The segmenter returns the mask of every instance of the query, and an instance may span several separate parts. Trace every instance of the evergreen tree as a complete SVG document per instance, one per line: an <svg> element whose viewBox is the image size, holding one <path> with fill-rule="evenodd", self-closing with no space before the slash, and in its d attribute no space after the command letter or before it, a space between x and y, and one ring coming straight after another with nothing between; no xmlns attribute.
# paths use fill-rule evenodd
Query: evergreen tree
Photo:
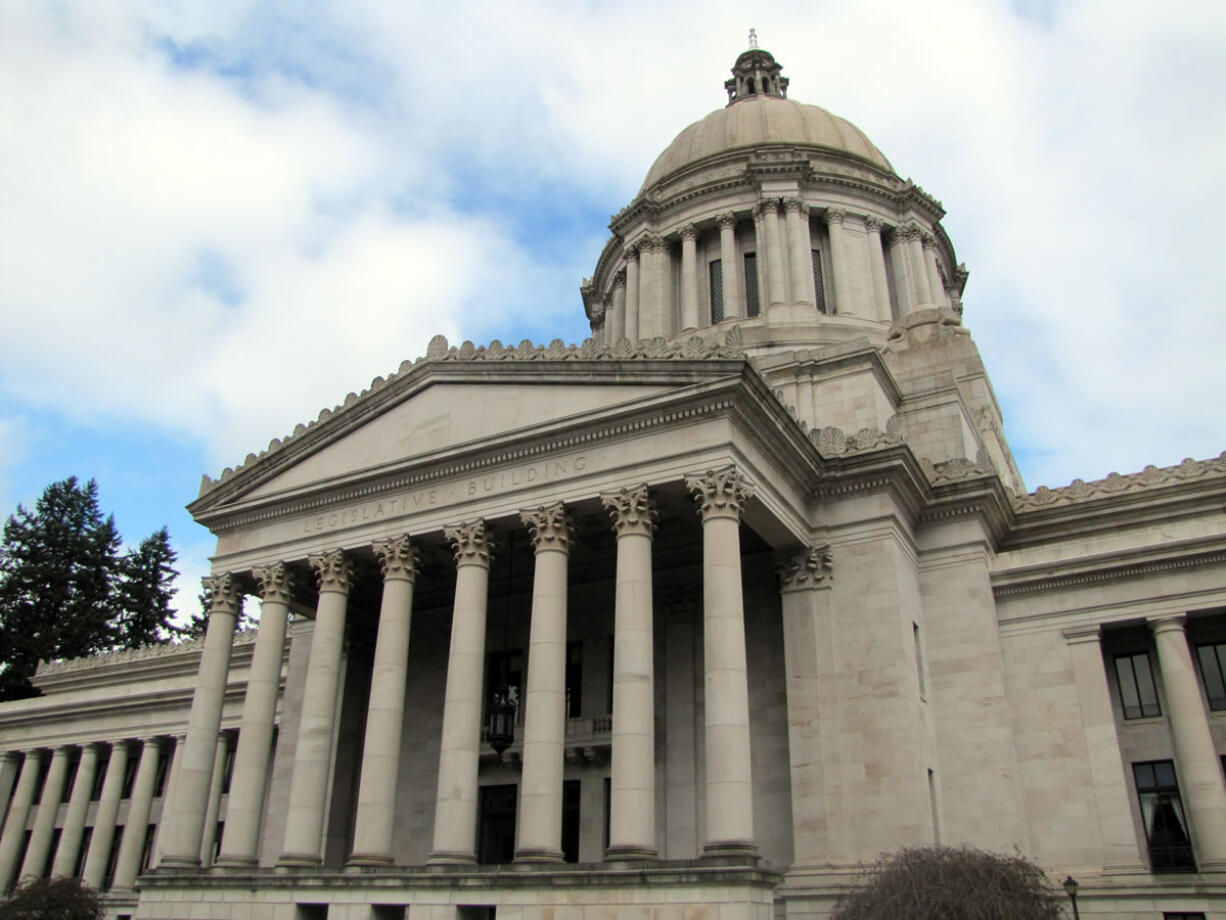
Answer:
<svg viewBox="0 0 1226 920"><path fill-rule="evenodd" d="M120 562L116 596L118 612L117 629L119 644L128 649L166 641L179 635L181 630L172 622L176 612L171 605L175 592L172 582L179 573L173 567L178 557L171 546L167 529L163 527L126 554Z"/></svg>
<svg viewBox="0 0 1226 920"><path fill-rule="evenodd" d="M0 558L0 699L19 699L39 693L29 682L40 659L79 657L112 646L117 638L111 623L120 538L111 517L104 518L98 506L97 483L92 479L82 488L75 477L48 486L32 512L21 506L5 523Z"/></svg>

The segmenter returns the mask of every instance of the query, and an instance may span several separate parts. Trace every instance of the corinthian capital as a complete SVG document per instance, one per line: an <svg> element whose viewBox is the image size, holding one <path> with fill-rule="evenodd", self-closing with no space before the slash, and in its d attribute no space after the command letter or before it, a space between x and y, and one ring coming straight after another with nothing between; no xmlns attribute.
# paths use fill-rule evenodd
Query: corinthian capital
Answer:
<svg viewBox="0 0 1226 920"><path fill-rule="evenodd" d="M763 215L777 215L779 208L779 203L777 199L769 198L760 202L758 207Z"/></svg>
<svg viewBox="0 0 1226 920"><path fill-rule="evenodd" d="M693 241L697 239L697 230L693 224L687 224L680 229L680 239L683 241Z"/></svg>
<svg viewBox="0 0 1226 920"><path fill-rule="evenodd" d="M218 612L232 614L237 614L242 593L239 588L236 580L231 572L223 572L210 576L202 577L202 585L209 613Z"/></svg>
<svg viewBox="0 0 1226 920"><path fill-rule="evenodd" d="M294 578L287 565L282 561L277 561L265 566L259 567L252 571L257 585L259 595L263 600L284 603L288 604L292 599L294 584Z"/></svg>
<svg viewBox="0 0 1226 920"><path fill-rule="evenodd" d="M925 230L920 230L920 238L924 249L933 249L935 246L935 238L933 234Z"/></svg>
<svg viewBox="0 0 1226 920"><path fill-rule="evenodd" d="M558 502L553 504L535 509L521 512L521 521L530 528L534 551L538 553L545 550L553 550L568 552L572 541L571 525L563 502Z"/></svg>
<svg viewBox="0 0 1226 920"><path fill-rule="evenodd" d="M739 519L747 500L753 497L754 491L734 465L718 470L709 470L702 474L685 477L686 487L694 493L700 516L704 519L716 517L731 517Z"/></svg>
<svg viewBox="0 0 1226 920"><path fill-rule="evenodd" d="M332 549L319 554L308 555L308 564L315 570L320 592L348 593L353 575L353 565L342 549Z"/></svg>
<svg viewBox="0 0 1226 920"><path fill-rule="evenodd" d="M625 268L621 268L613 275L613 288L621 287L624 288L626 284L626 273Z"/></svg>
<svg viewBox="0 0 1226 920"><path fill-rule="evenodd" d="M494 539L484 520L461 523L444 529L444 536L452 545L457 565L479 565L488 568L492 559Z"/></svg>
<svg viewBox="0 0 1226 920"><path fill-rule="evenodd" d="M881 221L877 218L872 216L865 216L864 221L866 231L879 233L881 229L882 225Z"/></svg>
<svg viewBox="0 0 1226 920"><path fill-rule="evenodd" d="M624 258L627 263L639 261L639 245L637 241L626 245L623 251Z"/></svg>
<svg viewBox="0 0 1226 920"><path fill-rule="evenodd" d="M601 494L601 501L613 519L613 528L618 535L633 534L651 536L655 528L658 510L650 494L649 487L645 483L638 486L623 489L615 493Z"/></svg>
<svg viewBox="0 0 1226 920"><path fill-rule="evenodd" d="M402 580L414 582L416 577L419 558L419 552L412 543L408 534L373 544L372 548L379 560L385 581L390 580Z"/></svg>
<svg viewBox="0 0 1226 920"><path fill-rule="evenodd" d="M809 207L801 198L789 198L784 201L785 213L789 213L796 212L802 216L807 216L809 212Z"/></svg>
<svg viewBox="0 0 1226 920"><path fill-rule="evenodd" d="M782 592L830 587L832 568L830 547L825 545L806 548L800 552L782 557L777 562L776 570L779 576Z"/></svg>
<svg viewBox="0 0 1226 920"><path fill-rule="evenodd" d="M736 216L730 211L719 214L716 219L720 230L730 229L734 229L737 222Z"/></svg>
<svg viewBox="0 0 1226 920"><path fill-rule="evenodd" d="M895 230L895 237L903 241L909 241L918 238L920 231L916 224L911 223L898 226Z"/></svg>
<svg viewBox="0 0 1226 920"><path fill-rule="evenodd" d="M847 216L846 210L839 208L831 208L826 211L825 218L827 225L842 224Z"/></svg>

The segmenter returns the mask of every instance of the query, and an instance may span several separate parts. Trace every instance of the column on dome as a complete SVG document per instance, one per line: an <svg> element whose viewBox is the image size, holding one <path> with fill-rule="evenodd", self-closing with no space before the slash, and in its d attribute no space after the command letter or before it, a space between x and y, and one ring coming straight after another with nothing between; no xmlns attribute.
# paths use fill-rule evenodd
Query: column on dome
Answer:
<svg viewBox="0 0 1226 920"><path fill-rule="evenodd" d="M112 889L131 889L141 870L141 860L144 853L148 824L155 788L160 750L158 739L152 737L144 740L133 785L127 817L120 843L112 885Z"/></svg>
<svg viewBox="0 0 1226 920"><path fill-rule="evenodd" d="M640 273L640 261L639 248L635 243L626 247L625 252L625 303L624 336L632 341L637 341L640 337L639 331Z"/></svg>
<svg viewBox="0 0 1226 920"><path fill-rule="evenodd" d="M829 312L864 316L864 306L855 303L851 292L848 244L844 229L846 210L836 208L827 210L826 219L830 241L835 301L835 309Z"/></svg>
<svg viewBox="0 0 1226 920"><path fill-rule="evenodd" d="M83 836L86 817L95 779L98 760L98 750L95 744L82 745L78 767L70 793L68 807L65 817L58 846L55 853L51 873L51 877L72 876L76 866Z"/></svg>
<svg viewBox="0 0 1226 920"><path fill-rule="evenodd" d="M739 532L740 515L754 491L734 466L686 477L686 486L695 494L703 526L703 621L704 635L706 804L707 836L703 848L704 855L755 854L746 653L743 608Z"/></svg>
<svg viewBox="0 0 1226 920"><path fill-rule="evenodd" d="M768 281L762 302L763 309L769 304L786 302L788 294L784 270L784 256L779 223L778 200L768 199L761 202L762 224L765 235L766 247L766 273Z"/></svg>
<svg viewBox="0 0 1226 920"><path fill-rule="evenodd" d="M353 564L342 550L335 549L308 556L308 564L315 570L319 586L319 595L309 655L291 778L283 846L279 861L283 865L319 865L322 861L324 821L332 751L348 598L353 572Z"/></svg>
<svg viewBox="0 0 1226 920"><path fill-rule="evenodd" d="M209 605L207 628L189 718L187 735L169 803L166 846L162 862L168 866L198 866L214 757L222 713L236 619L241 601L240 591L232 573L225 572L201 579Z"/></svg>
<svg viewBox="0 0 1226 920"><path fill-rule="evenodd" d="M1093 793L1103 845L1103 864L1105 868L1138 870L1145 865L1138 847L1132 816L1132 804L1121 758L1115 716L1111 701L1101 644L1101 631L1098 625L1070 629L1064 632L1071 658L1093 787Z"/></svg>
<svg viewBox="0 0 1226 920"><path fill-rule="evenodd" d="M696 249L697 231L693 224L687 224L680 232L682 247L681 270L681 331L699 328L697 271L697 254Z"/></svg>
<svg viewBox="0 0 1226 920"><path fill-rule="evenodd" d="M603 299L591 307L592 311L589 321L591 336L598 343L604 341L604 332L606 323L607 301Z"/></svg>
<svg viewBox="0 0 1226 920"><path fill-rule="evenodd" d="M670 331L664 293L664 272L667 255L667 245L663 239L654 234L647 234L638 242L641 262L640 271L639 324L639 337L645 339L668 335Z"/></svg>
<svg viewBox="0 0 1226 920"><path fill-rule="evenodd" d="M655 806L655 758L652 573L652 537L658 513L646 484L600 496L612 517L617 540L614 636L611 791L608 857L626 859L654 858L657 854Z"/></svg>
<svg viewBox="0 0 1226 920"><path fill-rule="evenodd" d="M255 865L258 861L259 837L272 752L276 713L284 655L286 628L295 579L284 561L278 561L255 569L253 573L262 603L233 765L226 819L218 863L239 866Z"/></svg>
<svg viewBox="0 0 1226 920"><path fill-rule="evenodd" d="M494 542L483 519L447 527L443 533L454 549L457 571L440 749L433 845L429 863L476 863L476 832L478 816L478 780L483 702L482 695L489 574Z"/></svg>
<svg viewBox="0 0 1226 920"><path fill-rule="evenodd" d="M792 301L814 307L816 303L814 274L812 268L812 245L808 206L800 198L791 198L784 201L790 255L789 262Z"/></svg>
<svg viewBox="0 0 1226 920"><path fill-rule="evenodd" d="M45 754L43 750L33 750L26 753L0 837L0 893L8 891L15 880L26 828Z"/></svg>
<svg viewBox="0 0 1226 920"><path fill-rule="evenodd" d="M612 346L626 336L626 270L623 268L616 273L614 277L610 312L606 316L606 344Z"/></svg>
<svg viewBox="0 0 1226 920"><path fill-rule="evenodd" d="M881 234L881 220L870 216L865 218L866 240L876 319L887 322L892 319L892 315Z"/></svg>
<svg viewBox="0 0 1226 920"><path fill-rule="evenodd" d="M744 315L741 303L738 279L737 252L735 236L736 218L732 212L724 212L717 217L720 233L721 255L721 273L724 319L737 318Z"/></svg>
<svg viewBox="0 0 1226 920"><path fill-rule="evenodd" d="M567 572L571 539L571 526L564 505L560 502L521 513L522 522L530 528L535 557L524 715L524 736L515 859L521 862L562 862L561 833L565 722L565 686L567 594Z"/></svg>
<svg viewBox="0 0 1226 920"><path fill-rule="evenodd" d="M924 231L921 235L922 253L931 302L940 306L948 306L948 300L944 293L944 287L937 262L937 254L934 234Z"/></svg>
<svg viewBox="0 0 1226 920"><path fill-rule="evenodd" d="M916 224L911 224L906 235L907 255L907 260L912 279L912 285L916 300L916 306L925 306L933 304L933 296L929 288L927 269L925 268L922 238L922 232Z"/></svg>
<svg viewBox="0 0 1226 920"><path fill-rule="evenodd" d="M56 821L63 794L72 752L69 746L60 746L54 749L50 766L42 790L22 865L17 879L30 875L38 877L42 876L48 860Z"/></svg>
<svg viewBox="0 0 1226 920"><path fill-rule="evenodd" d="M896 227L890 238L890 260L894 273L900 318L912 312L918 307L919 299L911 266L909 237L918 232L913 225L904 225Z"/></svg>
<svg viewBox="0 0 1226 920"><path fill-rule="evenodd" d="M826 662L820 646L830 635L831 608L831 554L828 546L809 547L781 558L777 567L780 583L786 674L786 688L792 804L794 864L813 864L832 858L830 834L832 819L824 793L822 744L819 682Z"/></svg>
<svg viewBox="0 0 1226 920"><path fill-rule="evenodd" d="M380 562L384 579L368 706L351 865L391 865L394 860L392 851L407 677L413 595L418 565L418 552L407 534L375 544L373 548Z"/></svg>
<svg viewBox="0 0 1226 920"><path fill-rule="evenodd" d="M221 732L218 737L215 752L207 806L200 850L200 860L203 867L211 867L217 842L217 825L220 813L220 802L223 791L226 764L231 747L231 739L229 733Z"/></svg>
<svg viewBox="0 0 1226 920"><path fill-rule="evenodd" d="M753 213L755 236L755 262L756 276L752 281L757 286L758 308L760 313L769 302L769 286L767 262L768 242L766 228L766 214L760 205L754 208ZM749 305L747 292L746 315L749 316ZM746 285L747 291L751 280L746 277Z"/></svg>
<svg viewBox="0 0 1226 920"><path fill-rule="evenodd" d="M95 889L101 889L116 829L116 823L129 757L128 741L112 742L100 797L94 818L94 824L82 875L83 881Z"/></svg>
<svg viewBox="0 0 1226 920"><path fill-rule="evenodd" d="M1176 770L1188 816L1198 865L1203 870L1226 870L1226 794L1220 761L1215 748L1195 667L1187 640L1184 615L1155 617L1149 623L1155 639L1166 698L1176 758Z"/></svg>

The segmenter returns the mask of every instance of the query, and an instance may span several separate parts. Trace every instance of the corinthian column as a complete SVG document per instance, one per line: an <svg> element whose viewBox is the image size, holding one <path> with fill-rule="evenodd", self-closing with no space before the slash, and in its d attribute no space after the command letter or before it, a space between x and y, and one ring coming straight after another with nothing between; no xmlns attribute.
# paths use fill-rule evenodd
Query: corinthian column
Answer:
<svg viewBox="0 0 1226 920"><path fill-rule="evenodd" d="M830 313L844 313L863 316L863 311L856 308L852 301L846 238L844 232L845 211L841 209L829 209L826 214L826 219L830 241L835 300L834 308Z"/></svg>
<svg viewBox="0 0 1226 920"><path fill-rule="evenodd" d="M930 305L934 303L932 293L929 289L928 276L924 263L924 257L922 239L922 233L917 225L913 224L907 228L906 238L906 248L914 292L917 306Z"/></svg>
<svg viewBox="0 0 1226 920"><path fill-rule="evenodd" d="M763 307L774 303L785 302L787 296L778 213L778 202L774 199L768 199L760 203L766 246L766 271L768 282L766 296L763 300Z"/></svg>
<svg viewBox="0 0 1226 920"><path fill-rule="evenodd" d="M611 309L606 318L607 345L612 346L625 336L626 314L626 271L623 269L615 273Z"/></svg>
<svg viewBox="0 0 1226 920"><path fill-rule="evenodd" d="M697 287L697 257L696 246L697 232L695 227L691 224L683 227L680 234L682 245L681 274L681 330L695 329L699 326Z"/></svg>
<svg viewBox="0 0 1226 920"><path fill-rule="evenodd" d="M82 876L83 882L98 890L102 884L116 829L116 822L129 756L128 744L125 740L112 743L100 797L94 820L94 829L90 841Z"/></svg>
<svg viewBox="0 0 1226 920"><path fill-rule="evenodd" d="M607 854L610 858L639 859L656 857L654 726L653 623L652 588L652 536L658 512L645 484L600 497L612 516L617 539L617 559L615 603L611 793L609 845Z"/></svg>
<svg viewBox="0 0 1226 920"><path fill-rule="evenodd" d="M703 850L708 855L757 853L754 841L748 697L739 536L739 522L745 503L754 493L735 467L729 467L686 478L686 486L695 493L703 528L705 720L707 835Z"/></svg>
<svg viewBox="0 0 1226 920"><path fill-rule="evenodd" d="M881 222L876 217L865 217L866 240L876 315L877 320L890 322L892 315L884 257L883 243L881 237Z"/></svg>
<svg viewBox="0 0 1226 920"><path fill-rule="evenodd" d="M51 877L71 876L76 866L84 830L86 816L94 784L98 759L97 745L87 744L82 747L78 768L71 790L68 807L51 871Z"/></svg>
<svg viewBox="0 0 1226 920"><path fill-rule="evenodd" d="M568 553L571 541L569 520L562 502L521 513L522 522L530 528L535 558L525 702L524 742L515 859L522 862L562 862L561 833L565 722L565 684Z"/></svg>
<svg viewBox="0 0 1226 920"><path fill-rule="evenodd" d="M319 597L310 649L292 773L283 847L279 862L283 865L319 865L322 861L322 844L327 793L348 596L353 572L352 564L340 548L307 557L319 581Z"/></svg>
<svg viewBox="0 0 1226 920"><path fill-rule="evenodd" d="M277 698L279 693L288 613L294 586L293 577L284 562L274 562L253 572L262 600L261 610L232 772L230 794L218 863L239 866L255 865L258 860L259 836L272 749Z"/></svg>
<svg viewBox="0 0 1226 920"><path fill-rule="evenodd" d="M816 304L812 261L812 247L808 207L800 198L792 198L785 201L786 222L790 253L791 300L812 307Z"/></svg>
<svg viewBox="0 0 1226 920"><path fill-rule="evenodd" d="M736 217L732 212L726 212L719 215L717 219L720 231L721 249L721 272L724 318L735 318L743 315L739 293L735 237Z"/></svg>
<svg viewBox="0 0 1226 920"><path fill-rule="evenodd" d="M132 888L140 871L156 779L160 748L156 738L149 738L144 740L136 774L133 784L131 800L116 862L112 890Z"/></svg>
<svg viewBox="0 0 1226 920"><path fill-rule="evenodd" d="M227 572L202 579L209 606L207 629L189 718L187 735L169 809L169 820L163 865L193 867L199 865L201 841L208 801L210 781L225 695L235 623L241 596L232 574Z"/></svg>
<svg viewBox="0 0 1226 920"><path fill-rule="evenodd" d="M417 571L418 553L407 535L373 545L385 576L370 690L351 864L388 865L393 863L392 849L407 674L413 592Z"/></svg>
<svg viewBox="0 0 1226 920"><path fill-rule="evenodd" d="M4 824L3 832L0 836L0 892L7 891L13 884L18 867L18 862L25 837L26 826L36 790L44 756L43 750L33 750L26 753Z"/></svg>
<svg viewBox="0 0 1226 920"><path fill-rule="evenodd" d="M1187 641L1184 615L1158 617L1150 621L1159 657L1176 757L1176 766L1184 801L1187 807L1197 860L1201 869L1226 870L1226 795L1220 763L1210 729L1195 668Z"/></svg>
<svg viewBox="0 0 1226 920"><path fill-rule="evenodd" d="M624 336L633 342L640 338L639 322L640 282L639 283L640 265L639 248L635 245L630 245L625 248L625 305Z"/></svg>
<svg viewBox="0 0 1226 920"><path fill-rule="evenodd" d="M920 297L911 264L910 247L910 239L919 232L913 225L903 225L895 228L890 240L891 263L894 273L899 302L899 316L904 316L914 311L920 303Z"/></svg>
<svg viewBox="0 0 1226 920"><path fill-rule="evenodd" d="M41 877L46 866L55 826L56 819L63 794L71 752L68 746L60 746L54 750L50 767L44 783L35 818L18 878L29 876Z"/></svg>
<svg viewBox="0 0 1226 920"><path fill-rule="evenodd" d="M944 295L944 288L937 263L935 239L933 234L926 232L921 234L922 254L932 304L948 305L947 300Z"/></svg>
<svg viewBox="0 0 1226 920"><path fill-rule="evenodd" d="M455 552L457 572L439 762L433 848L429 862L475 864L479 757L480 752L485 635L489 574L493 543L483 520L459 524L444 531Z"/></svg>

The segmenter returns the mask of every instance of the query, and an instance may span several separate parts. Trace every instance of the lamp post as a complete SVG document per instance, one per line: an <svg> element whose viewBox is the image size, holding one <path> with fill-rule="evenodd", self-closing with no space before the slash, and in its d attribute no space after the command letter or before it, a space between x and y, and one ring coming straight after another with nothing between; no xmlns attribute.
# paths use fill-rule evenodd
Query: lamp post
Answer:
<svg viewBox="0 0 1226 920"><path fill-rule="evenodd" d="M1077 896L1079 889L1079 883L1069 875L1062 884L1072 904L1074 920L1080 920L1077 904Z"/></svg>

